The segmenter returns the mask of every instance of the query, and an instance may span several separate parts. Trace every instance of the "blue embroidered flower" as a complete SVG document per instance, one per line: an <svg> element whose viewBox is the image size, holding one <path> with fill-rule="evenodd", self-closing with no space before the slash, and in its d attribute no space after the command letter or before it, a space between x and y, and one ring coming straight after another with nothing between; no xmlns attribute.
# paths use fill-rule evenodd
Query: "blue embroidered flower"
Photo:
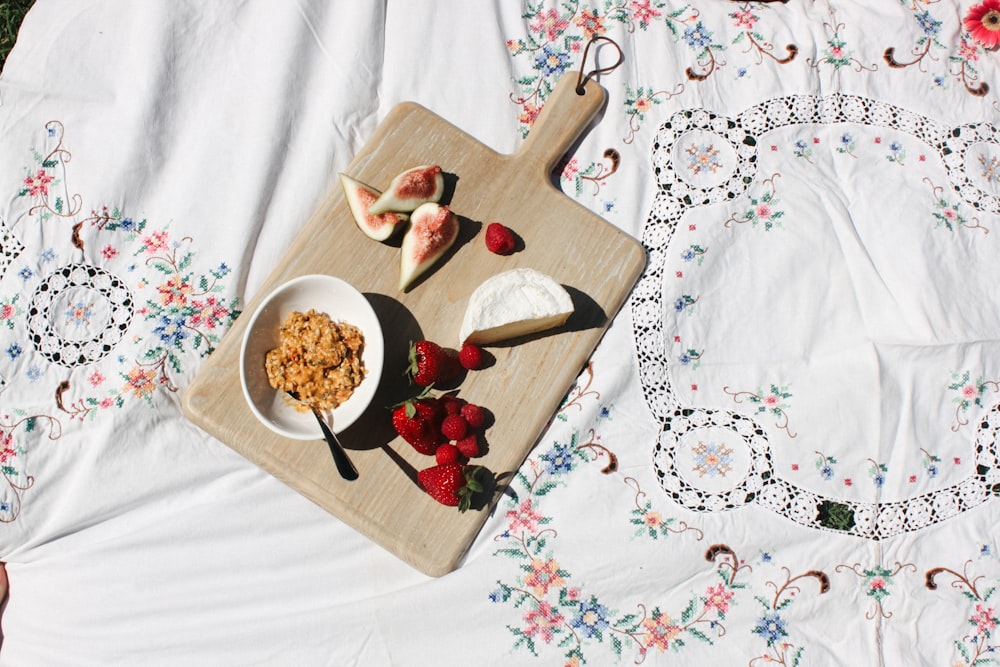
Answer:
<svg viewBox="0 0 1000 667"><path fill-rule="evenodd" d="M937 466L931 464L926 467L926 470L928 477L933 478L937 476L938 470Z"/></svg>
<svg viewBox="0 0 1000 667"><path fill-rule="evenodd" d="M160 325L154 329L154 333L159 336L164 345L171 346L179 345L181 341L187 338L188 332L184 327L184 318L179 316L175 317L171 317L163 314L160 318Z"/></svg>
<svg viewBox="0 0 1000 667"><path fill-rule="evenodd" d="M695 26L687 28L684 33L684 38L689 46L693 48L703 48L707 46L711 43L711 32L704 27L703 23L699 21Z"/></svg>
<svg viewBox="0 0 1000 667"><path fill-rule="evenodd" d="M14 343L9 346L6 351L7 354L11 360L15 360L22 354L23 350L17 343Z"/></svg>
<svg viewBox="0 0 1000 667"><path fill-rule="evenodd" d="M690 354L685 352L678 357L678 362L683 365L687 365L691 363L692 360Z"/></svg>
<svg viewBox="0 0 1000 667"><path fill-rule="evenodd" d="M679 298L675 300L674 305L676 311L679 312L683 311L687 304L686 300L683 298Z"/></svg>
<svg viewBox="0 0 1000 667"><path fill-rule="evenodd" d="M56 255L54 249L50 248L42 252L40 256L42 261L48 263L55 261Z"/></svg>
<svg viewBox="0 0 1000 667"><path fill-rule="evenodd" d="M119 227L124 231L130 232L136 229L135 221L131 218L127 217L122 219L119 223Z"/></svg>
<svg viewBox="0 0 1000 667"><path fill-rule="evenodd" d="M609 623L607 618L608 610L605 606L598 603L596 598L592 596L589 602L581 602L577 613L569 623L585 638L596 637L600 639L604 631L608 629Z"/></svg>
<svg viewBox="0 0 1000 667"><path fill-rule="evenodd" d="M541 70L543 75L560 75L573 64L572 63L568 54L554 50L550 44L545 44L542 49L535 58L535 68Z"/></svg>
<svg viewBox="0 0 1000 667"><path fill-rule="evenodd" d="M821 477L825 480L829 480L833 478L834 474L834 469L828 464L826 464L821 467L819 472Z"/></svg>
<svg viewBox="0 0 1000 667"><path fill-rule="evenodd" d="M931 16L929 11L926 10L916 15L917 22L926 36L933 36L939 33L942 25L941 21L936 20Z"/></svg>
<svg viewBox="0 0 1000 667"><path fill-rule="evenodd" d="M556 443L550 450L541 456L541 459L546 462L546 469L548 473L553 475L571 472L573 465L573 454L569 445Z"/></svg>
<svg viewBox="0 0 1000 667"><path fill-rule="evenodd" d="M28 267L24 267L17 273L21 278L26 281L33 277L34 275L33 271Z"/></svg>
<svg viewBox="0 0 1000 667"><path fill-rule="evenodd" d="M29 380L33 382L37 380L41 377L41 371L38 367L33 365L27 369L26 374Z"/></svg>
<svg viewBox="0 0 1000 667"><path fill-rule="evenodd" d="M680 256L683 261L688 262L692 261L696 257L695 253L693 249L689 247L683 251L682 251Z"/></svg>
<svg viewBox="0 0 1000 667"><path fill-rule="evenodd" d="M785 622L776 611L764 616L758 620L757 624L752 631L766 640L769 647L782 638L787 636L787 631L785 627Z"/></svg>

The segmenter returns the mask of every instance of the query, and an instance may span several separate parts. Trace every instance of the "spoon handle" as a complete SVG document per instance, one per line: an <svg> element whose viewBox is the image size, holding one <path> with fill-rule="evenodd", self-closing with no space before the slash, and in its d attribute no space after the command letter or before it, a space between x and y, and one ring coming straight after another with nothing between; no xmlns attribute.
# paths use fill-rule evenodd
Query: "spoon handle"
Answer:
<svg viewBox="0 0 1000 667"><path fill-rule="evenodd" d="M319 423L336 465L342 477L346 480L352 481L357 479L359 474L336 436L319 413L315 410L312 411Z"/></svg>

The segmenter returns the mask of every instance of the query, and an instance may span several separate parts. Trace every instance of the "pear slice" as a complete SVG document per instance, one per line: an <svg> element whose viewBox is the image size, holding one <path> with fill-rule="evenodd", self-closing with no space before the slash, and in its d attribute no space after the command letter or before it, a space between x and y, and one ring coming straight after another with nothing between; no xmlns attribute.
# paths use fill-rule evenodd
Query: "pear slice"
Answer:
<svg viewBox="0 0 1000 667"><path fill-rule="evenodd" d="M341 173L339 177L352 215L359 229L369 237L380 242L385 241L391 237L403 222L409 218L405 213L389 212L378 215L373 215L370 210L370 206L377 200L381 193L376 189L345 174Z"/></svg>
<svg viewBox="0 0 1000 667"><path fill-rule="evenodd" d="M408 213L413 211L422 204L428 202L438 202L443 195L445 184L441 167L437 165L423 165L406 170L394 177L390 184L377 200L369 208L369 212L374 215L382 214L390 211Z"/></svg>
<svg viewBox="0 0 1000 667"><path fill-rule="evenodd" d="M467 343L485 345L561 326L575 310L572 300L566 289L549 275L531 268L521 267L502 272L485 280L470 296L459 334L459 347Z"/></svg>
<svg viewBox="0 0 1000 667"><path fill-rule="evenodd" d="M416 208L410 216L410 223L401 243L401 256L399 289L404 292L414 280L428 270L445 254L458 237L459 223L457 216L446 206L439 205L435 202L427 202Z"/></svg>

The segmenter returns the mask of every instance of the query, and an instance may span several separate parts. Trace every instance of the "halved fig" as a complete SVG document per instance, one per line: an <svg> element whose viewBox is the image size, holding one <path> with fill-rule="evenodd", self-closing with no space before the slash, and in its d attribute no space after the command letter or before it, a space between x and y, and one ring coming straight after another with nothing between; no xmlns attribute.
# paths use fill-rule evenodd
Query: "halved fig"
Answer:
<svg viewBox="0 0 1000 667"><path fill-rule="evenodd" d="M441 167L437 165L421 165L407 170L397 175L375 203L369 207L369 211L376 216L390 211L408 213L413 211L422 204L428 202L438 202L443 194L445 184Z"/></svg>
<svg viewBox="0 0 1000 667"><path fill-rule="evenodd" d="M384 241L391 237L400 225L409 218L406 214L394 212L388 212L376 215L371 213L370 207L379 197L381 193L376 189L345 174L341 173L340 178L350 210L355 221L361 231L371 238L378 241Z"/></svg>
<svg viewBox="0 0 1000 667"><path fill-rule="evenodd" d="M435 202L427 202L415 209L410 217L410 224L401 242L401 257L399 289L404 292L412 282L430 268L447 252L458 236L459 224L457 216L446 206L439 205Z"/></svg>

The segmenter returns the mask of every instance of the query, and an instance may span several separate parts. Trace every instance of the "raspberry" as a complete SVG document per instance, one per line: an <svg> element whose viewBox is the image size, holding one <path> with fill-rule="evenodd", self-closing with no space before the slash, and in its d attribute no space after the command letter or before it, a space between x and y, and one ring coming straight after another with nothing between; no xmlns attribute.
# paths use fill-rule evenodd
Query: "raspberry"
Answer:
<svg viewBox="0 0 1000 667"><path fill-rule="evenodd" d="M485 413L482 407L469 403L468 403L461 408L461 415L465 420L468 426L474 429L477 429L482 427L485 421Z"/></svg>
<svg viewBox="0 0 1000 667"><path fill-rule="evenodd" d="M468 370L477 370L483 367L484 360L484 353L483 349L476 345L471 343L465 343L459 352L459 361L462 367Z"/></svg>
<svg viewBox="0 0 1000 667"><path fill-rule="evenodd" d="M468 430L468 425L465 419L459 414L450 414L442 421L441 428L442 435L449 440L456 441L465 437Z"/></svg>
<svg viewBox="0 0 1000 667"><path fill-rule="evenodd" d="M438 446L435 453L435 459L438 464L445 464L459 461L462 457L462 453L456 445L447 443Z"/></svg>
<svg viewBox="0 0 1000 667"><path fill-rule="evenodd" d="M485 242L489 251L496 254L507 254L513 251L516 245L514 234L509 228L498 222L492 222L487 227L485 237Z"/></svg>
<svg viewBox="0 0 1000 667"><path fill-rule="evenodd" d="M480 455L480 448L478 438L475 434L470 434L459 440L455 444L456 449L464 456L471 459Z"/></svg>
<svg viewBox="0 0 1000 667"><path fill-rule="evenodd" d="M437 399L442 408L444 415L459 414L466 401L458 397L452 393L440 395Z"/></svg>

